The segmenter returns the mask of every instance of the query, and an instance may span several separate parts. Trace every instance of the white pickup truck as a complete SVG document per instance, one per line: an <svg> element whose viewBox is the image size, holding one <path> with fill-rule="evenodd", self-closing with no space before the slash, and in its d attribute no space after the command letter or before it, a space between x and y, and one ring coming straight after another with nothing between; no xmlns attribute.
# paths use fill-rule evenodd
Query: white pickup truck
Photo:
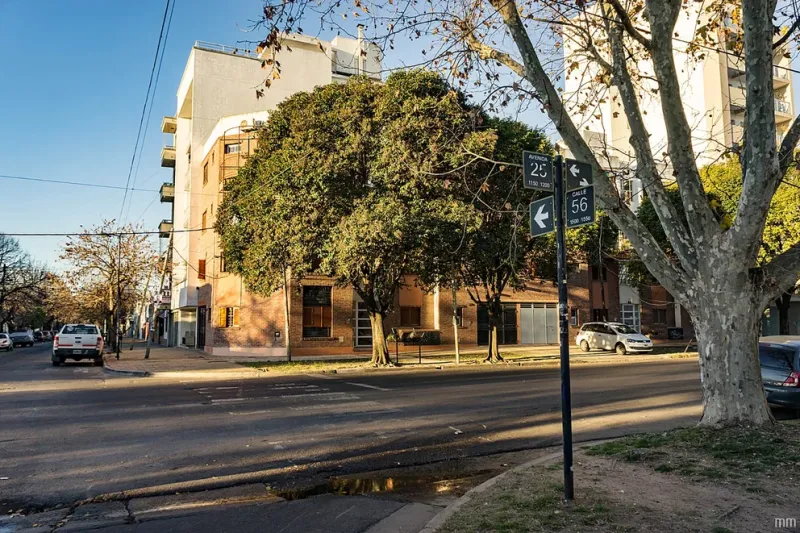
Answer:
<svg viewBox="0 0 800 533"><path fill-rule="evenodd" d="M102 366L103 339L97 327L90 324L68 324L62 327L54 338L51 362L53 366L58 366L68 359L79 361L83 359L92 359L97 366Z"/></svg>

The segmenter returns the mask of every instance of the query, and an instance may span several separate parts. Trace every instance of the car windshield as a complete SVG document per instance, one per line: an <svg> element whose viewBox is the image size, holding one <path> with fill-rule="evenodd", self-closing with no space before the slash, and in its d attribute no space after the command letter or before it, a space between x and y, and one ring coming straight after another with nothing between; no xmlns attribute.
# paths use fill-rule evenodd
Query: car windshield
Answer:
<svg viewBox="0 0 800 533"><path fill-rule="evenodd" d="M98 332L97 328L93 326L65 326L61 334L71 335L80 334L89 334L96 335Z"/></svg>
<svg viewBox="0 0 800 533"><path fill-rule="evenodd" d="M627 325L614 325L613 327L618 333L627 334L634 334L638 333L636 330L631 327Z"/></svg>
<svg viewBox="0 0 800 533"><path fill-rule="evenodd" d="M5 334L3 333L0 333L0 339L6 339L9 337Z"/></svg>

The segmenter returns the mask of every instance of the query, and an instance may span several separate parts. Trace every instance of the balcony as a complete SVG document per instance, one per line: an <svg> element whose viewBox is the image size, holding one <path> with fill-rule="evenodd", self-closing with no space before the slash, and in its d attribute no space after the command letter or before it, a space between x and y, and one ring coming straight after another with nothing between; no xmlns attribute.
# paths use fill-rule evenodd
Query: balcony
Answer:
<svg viewBox="0 0 800 533"><path fill-rule="evenodd" d="M789 84L791 80L790 76L790 72L787 68L783 67L773 66L773 77L774 85L778 87L782 87Z"/></svg>
<svg viewBox="0 0 800 533"><path fill-rule="evenodd" d="M790 102L776 98L774 102L775 102L775 108L776 122L780 123L788 121L793 118L791 105Z"/></svg>
<svg viewBox="0 0 800 533"><path fill-rule="evenodd" d="M730 105L732 112L737 112L745 109L746 103L746 94L743 88L733 86L729 86L729 91Z"/></svg>
<svg viewBox="0 0 800 533"><path fill-rule="evenodd" d="M163 133L168 134L175 134L177 129L177 121L175 117L165 116L162 120L161 128Z"/></svg>
<svg viewBox="0 0 800 533"><path fill-rule="evenodd" d="M171 233L173 229L173 224L172 220L165 219L160 222L159 227L159 238L169 238Z"/></svg>
<svg viewBox="0 0 800 533"><path fill-rule="evenodd" d="M161 195L160 201L163 203L170 202L174 202L175 191L175 187L173 183L163 183L160 189L160 197Z"/></svg>
<svg viewBox="0 0 800 533"><path fill-rule="evenodd" d="M176 152L175 147L171 146L165 146L161 152L161 166L164 167L174 168L176 159Z"/></svg>

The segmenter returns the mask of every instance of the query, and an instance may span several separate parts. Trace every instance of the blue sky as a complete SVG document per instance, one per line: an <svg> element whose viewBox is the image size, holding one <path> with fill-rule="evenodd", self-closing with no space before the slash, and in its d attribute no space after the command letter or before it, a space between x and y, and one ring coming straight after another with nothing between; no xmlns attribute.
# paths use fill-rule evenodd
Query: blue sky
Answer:
<svg viewBox="0 0 800 533"><path fill-rule="evenodd" d="M117 185L124 188L155 51L165 0L138 0L134 2L99 0L77 0L61 1L0 0L0 174ZM175 11L138 174L137 188L155 189L172 178L169 169L160 168L160 150L165 140L159 129L162 116L175 114L175 93L193 42L199 40L230 44L250 37L239 29L259 12L260 0L177 0ZM0 232L75 232L108 218L116 218L122 204L123 191L108 190L0 179ZM131 221L139 219L149 229L155 229L159 221L170 216L168 204L160 204L155 193L136 192L128 214ZM23 245L35 258L54 265L64 238L20 238Z"/></svg>

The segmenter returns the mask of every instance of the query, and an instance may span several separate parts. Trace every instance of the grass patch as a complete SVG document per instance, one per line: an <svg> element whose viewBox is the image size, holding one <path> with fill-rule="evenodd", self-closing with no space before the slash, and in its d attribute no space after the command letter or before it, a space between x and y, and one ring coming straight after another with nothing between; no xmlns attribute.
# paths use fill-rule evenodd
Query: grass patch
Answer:
<svg viewBox="0 0 800 533"><path fill-rule="evenodd" d="M446 533L474 533L491 531L504 533L529 532L542 532L583 530L587 527L605 526L611 523L611 513L607 504L588 494L584 494L581 503L569 506L562 503L563 486L551 479L552 473L548 473L547 469L522 473L514 472L490 490L479 495L446 522L439 531Z"/></svg>
<svg viewBox="0 0 800 533"><path fill-rule="evenodd" d="M282 361L256 362L239 362L240 365L269 372L292 373L319 372L331 371L342 368L352 368L365 367L369 365L368 360L358 359L336 359L334 360L320 360L288 362Z"/></svg>
<svg viewBox="0 0 800 533"><path fill-rule="evenodd" d="M612 457L629 462L648 463L658 472L674 472L683 476L695 476L711 480L732 480L743 476L756 477L764 475L779 475L783 472L793 472L800 460L800 426L794 423L780 423L770 428L739 427L719 429L695 427L676 430L663 433L635 435L591 447L586 452L590 455ZM669 461L664 461L664 457L670 457Z"/></svg>

